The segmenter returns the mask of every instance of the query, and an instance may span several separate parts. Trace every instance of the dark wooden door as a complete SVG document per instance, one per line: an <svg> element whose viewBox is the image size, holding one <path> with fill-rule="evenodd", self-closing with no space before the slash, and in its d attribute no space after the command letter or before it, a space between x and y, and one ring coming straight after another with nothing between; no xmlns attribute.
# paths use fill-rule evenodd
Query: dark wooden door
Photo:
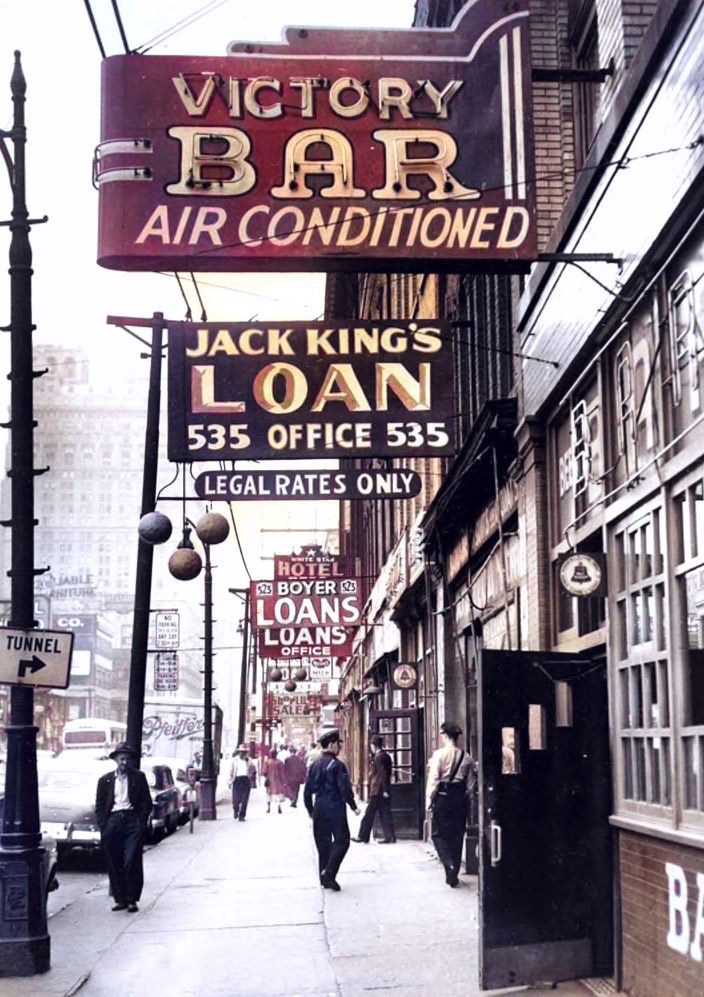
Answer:
<svg viewBox="0 0 704 997"><path fill-rule="evenodd" d="M483 650L479 656L480 858L480 983L483 990L601 975L611 972L613 957L611 838L608 822L611 794L605 662L558 654Z"/></svg>
<svg viewBox="0 0 704 997"><path fill-rule="evenodd" d="M378 734L383 738L385 750L391 755L393 763L391 803L395 829L397 837L417 839L421 837L424 814L424 783L422 731L417 708L381 711L371 711L370 716L371 735Z"/></svg>

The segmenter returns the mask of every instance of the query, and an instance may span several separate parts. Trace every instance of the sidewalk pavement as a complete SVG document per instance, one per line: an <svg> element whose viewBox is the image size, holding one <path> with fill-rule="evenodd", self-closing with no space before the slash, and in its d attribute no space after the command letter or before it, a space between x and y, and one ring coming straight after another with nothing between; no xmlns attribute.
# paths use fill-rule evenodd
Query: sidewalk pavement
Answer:
<svg viewBox="0 0 704 997"><path fill-rule="evenodd" d="M111 913L105 880L51 918L52 969L42 976L1 980L2 997L70 997L136 997L198 995L237 997L473 997L480 994L477 982L477 896L475 878L461 876L461 888L450 890L430 847L422 842L402 842L390 847L352 843L339 875L342 893L321 890L309 819L302 807L266 814L262 789L252 793L246 822L233 822L229 805L220 805L217 822L197 822L193 836L184 828L145 855L145 889L138 914ZM586 990L576 984L557 987L558 997L584 997ZM545 997L546 989L509 991Z"/></svg>

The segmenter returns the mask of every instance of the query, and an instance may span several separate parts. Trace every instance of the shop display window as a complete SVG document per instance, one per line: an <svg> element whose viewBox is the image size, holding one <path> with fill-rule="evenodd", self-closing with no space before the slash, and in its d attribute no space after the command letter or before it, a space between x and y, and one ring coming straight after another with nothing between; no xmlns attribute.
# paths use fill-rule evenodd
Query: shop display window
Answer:
<svg viewBox="0 0 704 997"><path fill-rule="evenodd" d="M616 668L614 691L621 749L619 757L620 795L626 810L634 804L644 804L647 809L671 806L671 747L672 739L668 663L665 558L666 541L662 506L655 506L619 530L612 539L609 572L612 583L612 607L611 649Z"/></svg>
<svg viewBox="0 0 704 997"><path fill-rule="evenodd" d="M617 806L621 812L691 830L704 828L704 473L699 469L669 486L662 486L658 499L618 526L610 538L609 555L612 685L619 750L617 756Z"/></svg>

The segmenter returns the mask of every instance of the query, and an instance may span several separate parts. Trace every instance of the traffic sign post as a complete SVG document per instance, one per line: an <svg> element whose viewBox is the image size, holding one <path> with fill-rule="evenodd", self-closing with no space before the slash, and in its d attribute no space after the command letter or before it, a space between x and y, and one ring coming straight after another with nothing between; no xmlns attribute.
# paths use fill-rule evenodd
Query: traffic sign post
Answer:
<svg viewBox="0 0 704 997"><path fill-rule="evenodd" d="M74 637L73 632L57 631L24 630L12 628L0 628L0 684L27 685L66 689L70 680L70 669Z"/></svg>

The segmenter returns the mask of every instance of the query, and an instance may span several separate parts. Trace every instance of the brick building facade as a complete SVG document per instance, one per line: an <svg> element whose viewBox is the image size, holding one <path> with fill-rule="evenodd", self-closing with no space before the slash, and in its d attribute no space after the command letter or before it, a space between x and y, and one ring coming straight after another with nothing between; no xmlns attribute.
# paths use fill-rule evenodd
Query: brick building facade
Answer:
<svg viewBox="0 0 704 997"><path fill-rule="evenodd" d="M529 276L375 274L329 279L328 315L391 318L437 317L453 322L459 449L455 459L409 462L424 475L421 495L412 503L347 503L340 510L344 551L362 558L368 580L367 614L341 685L342 712L355 780L364 788L367 730L380 729L394 752L405 834L426 833L422 771L446 716L464 725L471 749L479 751L477 648L541 652L579 659L585 675L605 676L603 755L611 760L604 792L610 815L600 830L610 842L615 894L591 912L612 926L612 955L592 964L633 996L699 994L704 988L704 678L704 419L701 381L704 346L703 247L704 92L699 68L704 52L704 12L694 0L534 0L531 5L536 173L540 249L547 253L612 254L615 262L536 262ZM605 565L605 582L592 598L571 595L560 581L560 566L571 551ZM417 0L416 25L448 26L463 3ZM546 80L539 69L605 70L602 80ZM527 718L510 724L528 767L533 734ZM467 867L473 868L482 793L468 824ZM399 663L411 663L418 676L414 688L401 689L393 678Z"/></svg>

